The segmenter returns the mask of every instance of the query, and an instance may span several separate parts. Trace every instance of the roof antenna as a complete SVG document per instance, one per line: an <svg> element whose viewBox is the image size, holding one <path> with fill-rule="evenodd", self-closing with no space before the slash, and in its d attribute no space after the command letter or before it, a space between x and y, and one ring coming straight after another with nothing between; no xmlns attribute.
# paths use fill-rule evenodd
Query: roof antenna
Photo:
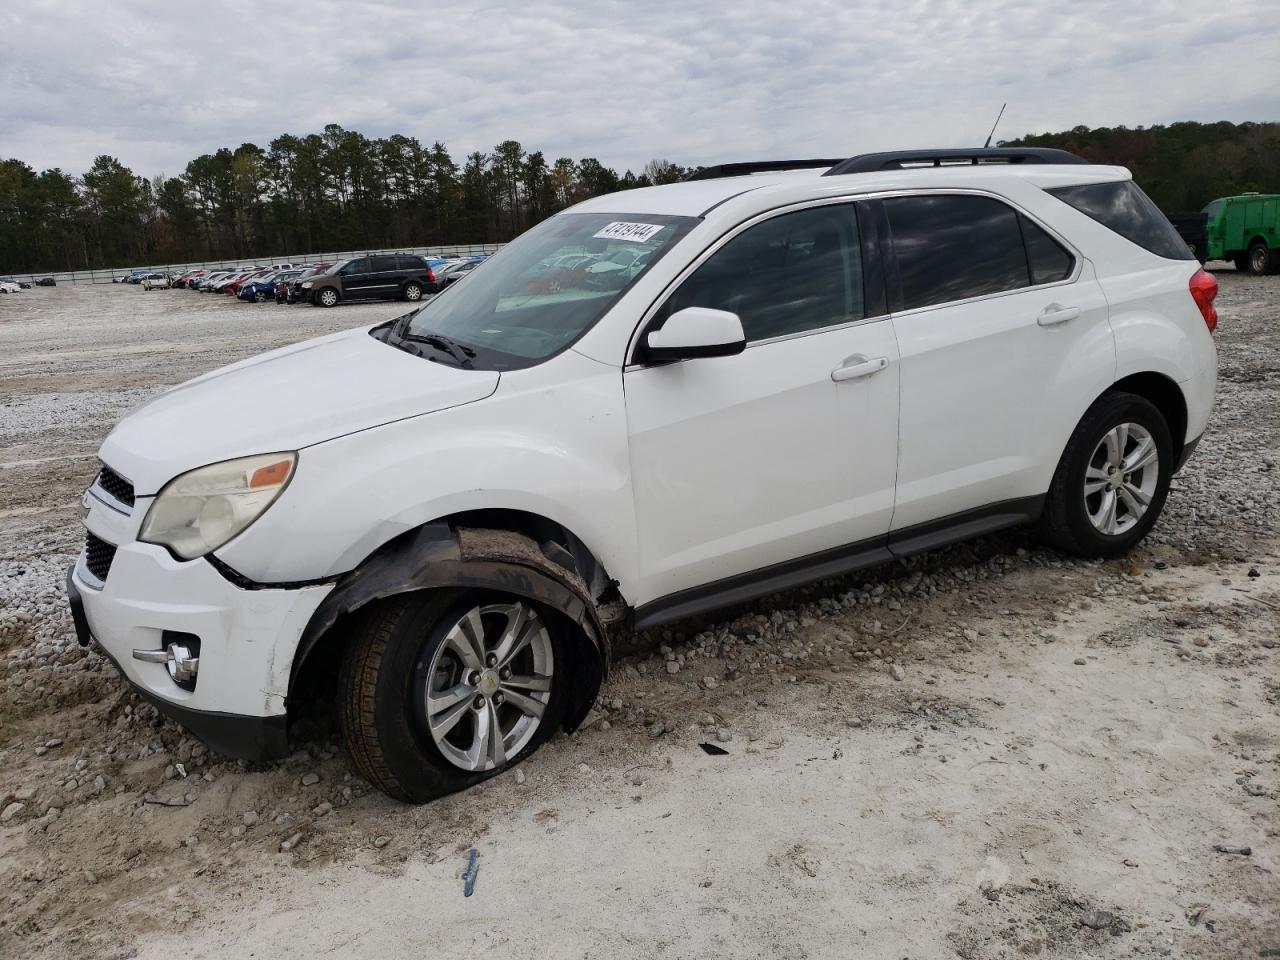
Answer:
<svg viewBox="0 0 1280 960"><path fill-rule="evenodd" d="M984 149L989 148L993 136L1008 103L1003 104L994 124L984 144Z"/></svg>

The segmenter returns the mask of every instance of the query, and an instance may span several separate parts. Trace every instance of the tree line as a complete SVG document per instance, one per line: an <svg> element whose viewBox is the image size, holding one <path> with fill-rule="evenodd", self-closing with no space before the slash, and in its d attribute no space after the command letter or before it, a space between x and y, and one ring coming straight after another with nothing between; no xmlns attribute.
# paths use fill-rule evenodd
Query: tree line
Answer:
<svg viewBox="0 0 1280 960"><path fill-rule="evenodd" d="M114 157L102 155L78 178L56 167L39 173L17 158L0 162L0 271L14 273L130 266L142 264L251 259L309 251L394 248L507 240L563 208L595 194L683 179L687 171L666 160L651 160L640 173L619 173L594 158L548 160L541 152L527 152L517 141L504 141L488 152L472 152L459 164L440 141L429 145L402 134L377 139L330 124L320 134L278 136L265 149L251 142L194 158L179 176L142 177Z"/></svg>
<svg viewBox="0 0 1280 960"><path fill-rule="evenodd" d="M488 152L471 152L459 163L438 140L429 146L404 134L375 139L331 124L320 133L278 136L265 148L249 143L194 158L179 176L142 177L112 156L100 155L80 177L55 168L38 172L17 158L0 162L0 271L18 273L217 260L243 260L310 251L389 248L504 241L562 209L587 197L627 188L678 181L694 170L663 159L650 160L640 172L619 174L594 158L548 160L541 151L527 152L518 141L503 141ZM1249 190L1280 191L1280 123L1183 123L1134 129L1077 127L1069 131L1028 136L1001 144L1061 147L1093 161L1126 165L1159 206L1169 212L1198 209L1213 198Z"/></svg>
<svg viewBox="0 0 1280 960"><path fill-rule="evenodd" d="M1095 163L1115 164L1127 167L1144 190L1165 213L1198 211L1215 198L1251 191L1280 193L1280 123L1182 122L1136 129L1079 126L1065 132L1030 135L1000 145L1062 148Z"/></svg>

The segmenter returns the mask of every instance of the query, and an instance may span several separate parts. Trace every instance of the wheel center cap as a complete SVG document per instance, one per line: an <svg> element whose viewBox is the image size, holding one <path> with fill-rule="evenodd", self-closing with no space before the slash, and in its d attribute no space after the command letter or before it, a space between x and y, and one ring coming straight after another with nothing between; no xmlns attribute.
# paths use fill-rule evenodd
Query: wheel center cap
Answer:
<svg viewBox="0 0 1280 960"><path fill-rule="evenodd" d="M484 670L481 675L476 688L482 693L489 696L497 692L500 686L497 672L493 670Z"/></svg>

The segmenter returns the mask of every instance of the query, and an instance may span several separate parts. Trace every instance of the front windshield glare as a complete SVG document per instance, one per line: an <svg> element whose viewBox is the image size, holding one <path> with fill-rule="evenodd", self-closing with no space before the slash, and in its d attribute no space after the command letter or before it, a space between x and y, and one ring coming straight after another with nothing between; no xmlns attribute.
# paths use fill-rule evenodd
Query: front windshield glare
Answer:
<svg viewBox="0 0 1280 960"><path fill-rule="evenodd" d="M466 283L455 284L414 314L402 334L407 338L442 335L476 352L475 366L493 369L512 369L531 365L569 346L602 317L622 293L697 222L692 218L639 214L565 214L554 217L526 232L470 273Z"/></svg>

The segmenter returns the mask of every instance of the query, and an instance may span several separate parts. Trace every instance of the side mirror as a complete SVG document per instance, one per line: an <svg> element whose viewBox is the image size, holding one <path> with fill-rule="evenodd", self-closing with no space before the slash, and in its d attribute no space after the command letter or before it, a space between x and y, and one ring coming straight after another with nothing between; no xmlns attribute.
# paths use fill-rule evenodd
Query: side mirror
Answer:
<svg viewBox="0 0 1280 960"><path fill-rule="evenodd" d="M735 355L744 351L746 342L740 319L736 313L702 307L689 307L673 313L660 329L647 333L646 344L649 360L661 361Z"/></svg>

